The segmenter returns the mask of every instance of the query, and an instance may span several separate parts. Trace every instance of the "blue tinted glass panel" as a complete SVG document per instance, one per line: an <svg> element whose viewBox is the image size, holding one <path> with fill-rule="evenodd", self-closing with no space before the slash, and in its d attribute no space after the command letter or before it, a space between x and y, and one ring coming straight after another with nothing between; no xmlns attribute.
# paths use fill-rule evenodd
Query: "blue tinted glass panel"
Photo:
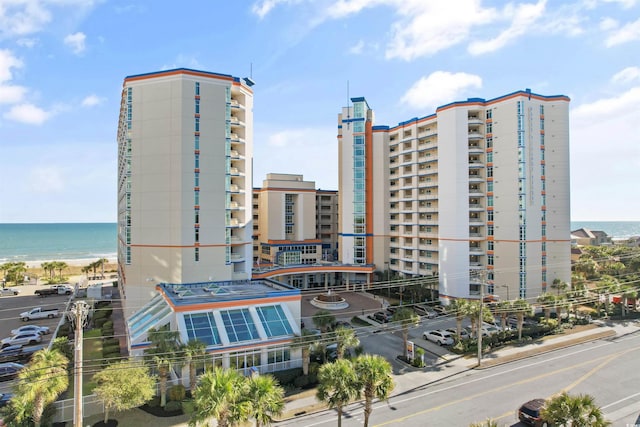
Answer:
<svg viewBox="0 0 640 427"><path fill-rule="evenodd" d="M212 313L199 313L195 314L186 314L184 317L187 333L190 341L196 339L201 341L207 345L217 345L221 343L215 320Z"/></svg>
<svg viewBox="0 0 640 427"><path fill-rule="evenodd" d="M281 306L269 306L265 307L257 307L256 309L266 333L268 337L291 335L293 331Z"/></svg>
<svg viewBox="0 0 640 427"><path fill-rule="evenodd" d="M251 317L248 309L242 309L236 310L221 311L221 315L224 323L225 329L229 338L230 342L234 342L254 340L259 338L259 335Z"/></svg>

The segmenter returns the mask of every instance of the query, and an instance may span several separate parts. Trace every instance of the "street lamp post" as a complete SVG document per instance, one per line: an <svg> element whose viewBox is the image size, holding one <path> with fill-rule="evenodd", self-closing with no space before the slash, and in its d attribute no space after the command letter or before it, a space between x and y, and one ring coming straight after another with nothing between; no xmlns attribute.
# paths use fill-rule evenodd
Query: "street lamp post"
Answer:
<svg viewBox="0 0 640 427"><path fill-rule="evenodd" d="M482 334L483 314L483 310L484 306L483 301L484 296L485 276L485 272L481 270L480 275L481 279L480 288L480 303L478 319L477 334L478 335L477 342L477 349L478 367L481 367L482 355Z"/></svg>
<svg viewBox="0 0 640 427"><path fill-rule="evenodd" d="M510 301L509 290L509 286L507 285L501 285L501 287L506 288L507 301Z"/></svg>

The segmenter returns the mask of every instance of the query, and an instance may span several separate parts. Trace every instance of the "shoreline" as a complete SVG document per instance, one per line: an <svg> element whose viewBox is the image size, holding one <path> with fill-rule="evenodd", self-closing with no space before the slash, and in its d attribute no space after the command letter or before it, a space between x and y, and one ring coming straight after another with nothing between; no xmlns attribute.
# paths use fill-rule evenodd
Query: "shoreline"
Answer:
<svg viewBox="0 0 640 427"><path fill-rule="evenodd" d="M70 267L84 267L100 259L100 257L95 257L91 258L69 259L36 260L14 261L12 262L25 262L27 269L41 269L42 263L49 262L62 262L66 263ZM108 261L105 265L105 271L109 265L109 267L113 265L117 264L117 257L104 257Z"/></svg>

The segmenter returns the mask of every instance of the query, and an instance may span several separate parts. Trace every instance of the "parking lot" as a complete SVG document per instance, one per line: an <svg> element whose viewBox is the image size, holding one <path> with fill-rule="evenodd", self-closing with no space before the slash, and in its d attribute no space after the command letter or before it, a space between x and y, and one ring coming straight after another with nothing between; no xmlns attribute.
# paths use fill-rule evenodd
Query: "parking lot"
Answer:
<svg viewBox="0 0 640 427"><path fill-rule="evenodd" d="M52 334L42 335L42 342L38 345L48 346L54 332L64 313L65 307L71 296L61 295L55 295L44 297L40 297L34 294L34 291L45 286L26 285L17 287L21 292L15 296L0 296L0 339L11 336L11 330L15 329L28 324L34 324L40 326L46 326L50 328ZM20 313L36 307L40 307L49 309L58 308L60 317L50 319L46 318L24 322L19 317ZM12 386L14 381L0 382L0 393L10 392Z"/></svg>

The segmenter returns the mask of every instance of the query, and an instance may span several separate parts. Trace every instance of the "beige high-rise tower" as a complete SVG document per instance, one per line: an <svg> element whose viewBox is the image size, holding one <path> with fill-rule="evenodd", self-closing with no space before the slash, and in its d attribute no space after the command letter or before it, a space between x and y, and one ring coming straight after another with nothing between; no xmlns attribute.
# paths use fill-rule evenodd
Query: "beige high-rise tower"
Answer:
<svg viewBox="0 0 640 427"><path fill-rule="evenodd" d="M123 293L126 298L125 315L129 315L151 299L157 283L176 284L250 279L252 263L251 211L253 132L253 81L228 75L187 69L177 69L125 77L123 87L118 132L118 222L119 228L118 261Z"/></svg>

